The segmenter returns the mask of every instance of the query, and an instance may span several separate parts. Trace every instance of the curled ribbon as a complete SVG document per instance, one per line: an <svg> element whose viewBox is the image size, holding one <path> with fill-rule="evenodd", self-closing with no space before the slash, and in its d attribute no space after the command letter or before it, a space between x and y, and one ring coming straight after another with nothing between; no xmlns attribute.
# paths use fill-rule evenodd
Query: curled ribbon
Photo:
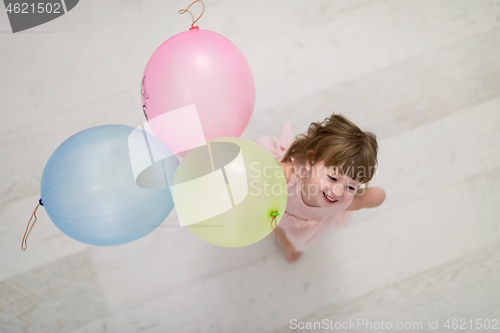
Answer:
<svg viewBox="0 0 500 333"><path fill-rule="evenodd" d="M277 231L276 217L280 214L279 213L278 211L274 211L270 213L272 217L271 222L271 226L275 233L275 245L279 247L285 247L290 246L290 242L287 240L282 238L282 237ZM279 245L277 242L277 236L285 242L285 244Z"/></svg>
<svg viewBox="0 0 500 333"><path fill-rule="evenodd" d="M23 238L21 247L22 251L25 251L27 248L27 239L33 227L37 220L36 212L39 206L43 206L43 203L41 197L38 204L34 210L31 217L29 221L24 235ZM29 226L34 216L33 224L32 222L31 227Z"/></svg>

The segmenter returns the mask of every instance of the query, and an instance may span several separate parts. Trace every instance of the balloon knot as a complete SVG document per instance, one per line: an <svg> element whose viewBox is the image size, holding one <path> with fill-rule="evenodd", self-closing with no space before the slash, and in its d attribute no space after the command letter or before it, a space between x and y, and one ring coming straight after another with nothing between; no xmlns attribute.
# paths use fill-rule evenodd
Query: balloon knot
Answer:
<svg viewBox="0 0 500 333"><path fill-rule="evenodd" d="M42 207L43 205L43 203L41 197L39 200L39 203Z"/></svg>
<svg viewBox="0 0 500 333"><path fill-rule="evenodd" d="M189 30L199 30L199 27L197 26L193 26L195 27L190 27Z"/></svg>

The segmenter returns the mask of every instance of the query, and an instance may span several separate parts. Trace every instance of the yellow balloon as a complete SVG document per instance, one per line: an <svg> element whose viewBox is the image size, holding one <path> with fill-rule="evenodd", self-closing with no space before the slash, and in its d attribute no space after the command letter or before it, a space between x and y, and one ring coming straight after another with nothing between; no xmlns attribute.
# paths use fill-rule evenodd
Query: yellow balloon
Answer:
<svg viewBox="0 0 500 333"><path fill-rule="evenodd" d="M225 137L209 140L206 145L192 149L182 160L177 169L171 189L176 211L181 222L197 236L212 244L225 247L242 247L255 243L269 235L281 219L286 207L287 199L287 184L282 168L270 153L258 144L244 139L233 137ZM271 221L277 212L275 223Z"/></svg>

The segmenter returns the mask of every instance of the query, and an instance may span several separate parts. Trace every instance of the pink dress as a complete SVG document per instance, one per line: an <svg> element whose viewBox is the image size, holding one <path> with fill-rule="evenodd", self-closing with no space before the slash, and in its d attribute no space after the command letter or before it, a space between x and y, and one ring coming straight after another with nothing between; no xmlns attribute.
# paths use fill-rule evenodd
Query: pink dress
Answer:
<svg viewBox="0 0 500 333"><path fill-rule="evenodd" d="M344 227L350 224L352 215L352 211L345 211L352 201L350 200L328 208L318 207L312 207L305 204L300 193L304 179L294 172L290 178L287 185L289 194L286 209L278 225L284 232L287 238L297 251L301 252L317 241L330 227ZM284 127L281 137L278 139L274 137L260 137L255 141L265 148L280 162L285 154L290 145L294 142L294 137L291 131L291 123L287 122Z"/></svg>

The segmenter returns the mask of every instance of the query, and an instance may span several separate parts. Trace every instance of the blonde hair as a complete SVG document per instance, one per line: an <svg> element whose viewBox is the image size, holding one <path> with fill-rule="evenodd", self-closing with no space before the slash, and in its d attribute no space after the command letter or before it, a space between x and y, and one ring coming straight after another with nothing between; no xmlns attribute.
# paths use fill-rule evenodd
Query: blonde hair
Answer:
<svg viewBox="0 0 500 333"><path fill-rule="evenodd" d="M350 176L355 180L366 184L373 178L373 172L377 167L377 158L378 146L375 133L362 131L359 127L340 114L334 114L321 122L313 122L305 134L298 135L283 157L282 162L290 162L294 161L303 163L308 159L312 166L319 161L323 161L326 167L338 167L341 174ZM308 150L312 150L312 155L307 154Z"/></svg>

